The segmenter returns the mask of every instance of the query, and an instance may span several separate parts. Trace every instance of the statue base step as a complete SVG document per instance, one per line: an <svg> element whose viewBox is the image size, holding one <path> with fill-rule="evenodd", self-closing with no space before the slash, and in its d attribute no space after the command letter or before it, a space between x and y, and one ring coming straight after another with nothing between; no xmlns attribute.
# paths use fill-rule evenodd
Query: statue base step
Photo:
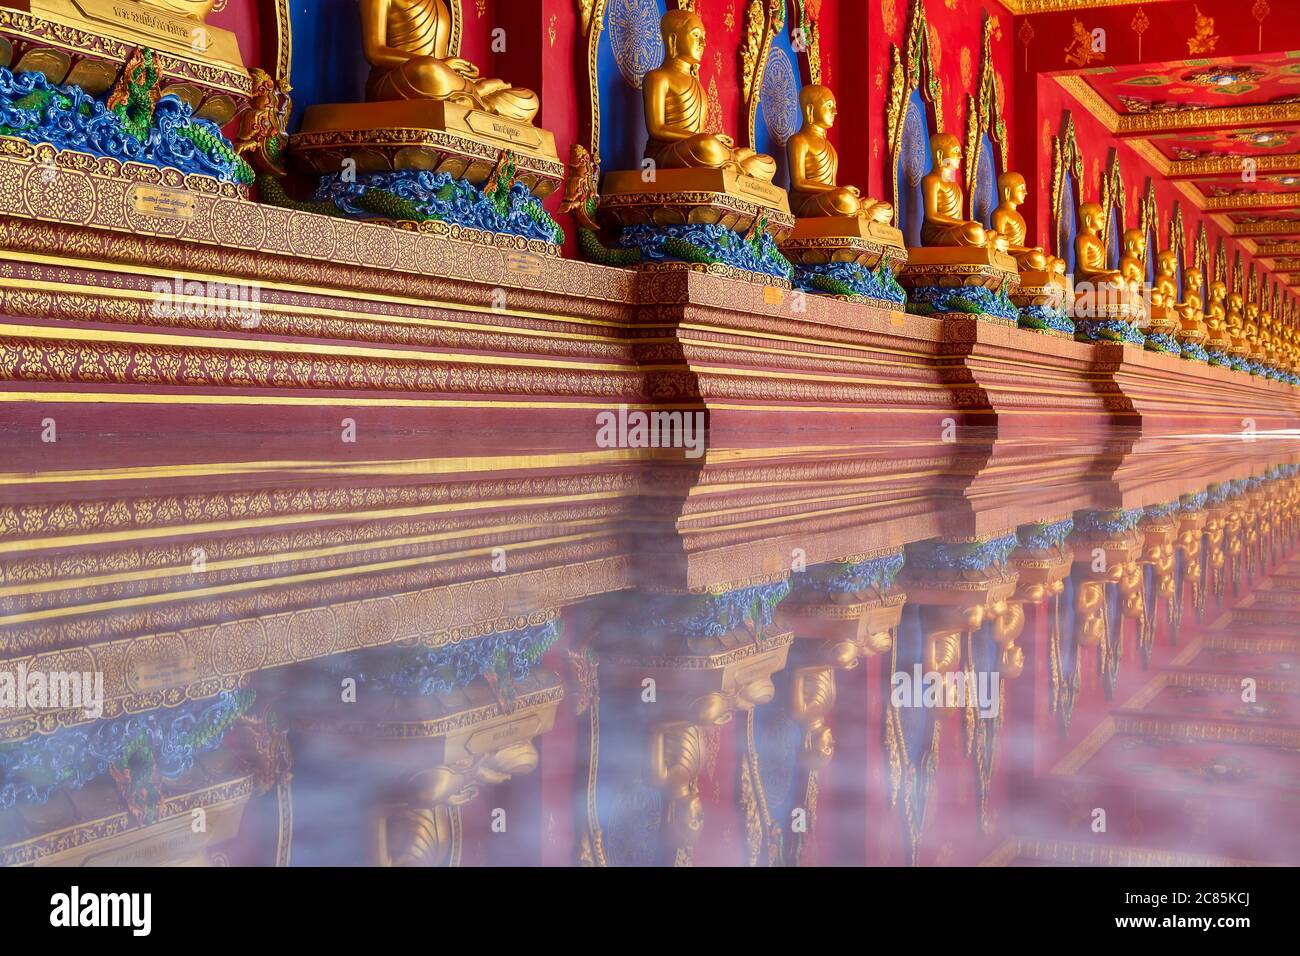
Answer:
<svg viewBox="0 0 1300 956"><path fill-rule="evenodd" d="M550 194L563 182L565 170L556 153L552 132L445 101L419 100L409 101L317 105L307 108L300 132L290 138L290 158L320 176L340 172L347 160L353 160L357 174L415 170L446 173L480 187L487 182L504 151L515 157L516 177L537 198Z"/></svg>
<svg viewBox="0 0 1300 956"><path fill-rule="evenodd" d="M1025 270L1020 272L1018 289L1010 295L1012 300L1019 307L1042 306L1052 309L1061 309L1071 292L1068 281L1064 275L1040 270Z"/></svg>
<svg viewBox="0 0 1300 956"><path fill-rule="evenodd" d="M899 283L909 290L922 287L981 287L990 291L1012 293L1019 287L1020 275L1014 259L1006 253L982 247L907 247L907 263L899 272Z"/></svg>
<svg viewBox="0 0 1300 956"><path fill-rule="evenodd" d="M873 269L884 259L895 273L907 262L907 253L900 230L888 224L867 220L860 217L815 217L796 219L793 232L782 244L782 252L795 265L818 266L834 263L851 262Z"/></svg>
<svg viewBox="0 0 1300 956"><path fill-rule="evenodd" d="M773 184L729 169L655 169L652 181L644 181L642 171L616 171L606 174L597 212L597 220L608 227L720 225L743 235L749 233L756 222L761 221L766 232L779 244L785 241L795 227L795 218L790 214L787 193Z"/></svg>

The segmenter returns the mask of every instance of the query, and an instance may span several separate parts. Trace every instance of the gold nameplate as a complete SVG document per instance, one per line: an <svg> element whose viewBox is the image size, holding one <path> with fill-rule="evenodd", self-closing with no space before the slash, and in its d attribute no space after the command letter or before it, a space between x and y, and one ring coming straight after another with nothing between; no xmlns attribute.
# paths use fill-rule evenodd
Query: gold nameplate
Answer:
<svg viewBox="0 0 1300 956"><path fill-rule="evenodd" d="M129 684L134 692L140 693L185 686L195 681L199 675L195 658L190 653L172 657L142 660L135 663L129 674Z"/></svg>
<svg viewBox="0 0 1300 956"><path fill-rule="evenodd" d="M176 219L193 219L196 211L196 201L194 196L186 192L158 187L138 185L131 189L133 206L137 214L154 217Z"/></svg>
<svg viewBox="0 0 1300 956"><path fill-rule="evenodd" d="M768 206L782 207L784 199L788 203L785 192L771 184L750 176L738 176L734 180L735 187L739 193L750 196L762 204Z"/></svg>
<svg viewBox="0 0 1300 956"><path fill-rule="evenodd" d="M471 131L479 135L520 147L536 150L542 146L542 136L536 127L512 122L491 114L478 111L470 111L465 114L464 121Z"/></svg>
<svg viewBox="0 0 1300 956"><path fill-rule="evenodd" d="M481 730L473 734L466 743L466 749L470 754L479 755L492 752L508 744L530 739L541 731L541 717L535 713Z"/></svg>

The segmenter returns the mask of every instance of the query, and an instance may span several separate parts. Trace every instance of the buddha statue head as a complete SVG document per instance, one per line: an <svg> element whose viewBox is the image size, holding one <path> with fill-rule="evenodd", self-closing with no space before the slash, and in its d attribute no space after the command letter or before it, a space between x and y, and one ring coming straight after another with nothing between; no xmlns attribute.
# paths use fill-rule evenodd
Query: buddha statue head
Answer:
<svg viewBox="0 0 1300 956"><path fill-rule="evenodd" d="M1173 250L1166 249L1158 252L1156 260L1156 273L1172 276L1176 273L1176 255Z"/></svg>
<svg viewBox="0 0 1300 956"><path fill-rule="evenodd" d="M999 192L1002 202L1015 208L1021 205L1027 200L1028 192L1027 185L1023 175L1017 172L1009 171L1000 175L998 179Z"/></svg>
<svg viewBox="0 0 1300 956"><path fill-rule="evenodd" d="M1125 255L1144 261L1146 253L1146 237L1142 229L1126 229L1123 235L1123 250Z"/></svg>
<svg viewBox="0 0 1300 956"><path fill-rule="evenodd" d="M958 178L957 174L961 164L961 145L957 138L951 134L941 133L933 137L931 141L931 151L934 169L944 181L955 183Z"/></svg>
<svg viewBox="0 0 1300 956"><path fill-rule="evenodd" d="M828 129L834 124L837 114L837 105L833 91L827 86L812 84L803 87L800 93L800 108L805 124Z"/></svg>
<svg viewBox="0 0 1300 956"><path fill-rule="evenodd" d="M697 68L702 61L706 45L706 31L702 20L697 13L686 10L676 9L668 11L662 18L660 26L665 52L665 63L674 60L684 61L693 68Z"/></svg>
<svg viewBox="0 0 1300 956"><path fill-rule="evenodd" d="M1225 299L1227 295L1227 288L1225 283L1219 280L1215 280L1210 284L1209 293L1211 303L1222 303Z"/></svg>
<svg viewBox="0 0 1300 956"><path fill-rule="evenodd" d="M1079 207L1079 216L1084 233L1094 236L1099 234L1103 227L1104 221L1104 213L1100 204L1093 202L1084 202Z"/></svg>

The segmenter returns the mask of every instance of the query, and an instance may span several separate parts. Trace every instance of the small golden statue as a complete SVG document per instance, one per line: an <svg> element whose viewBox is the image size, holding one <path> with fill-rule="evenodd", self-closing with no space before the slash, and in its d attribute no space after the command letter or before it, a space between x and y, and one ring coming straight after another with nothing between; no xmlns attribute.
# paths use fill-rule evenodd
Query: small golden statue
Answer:
<svg viewBox="0 0 1300 956"><path fill-rule="evenodd" d="M1008 242L994 230L986 230L980 223L962 219L964 192L957 179L961 163L961 146L956 137L946 133L939 133L930 141L934 170L923 177L921 184L925 214L921 232L922 243L926 246L971 246L991 248L1006 252Z"/></svg>
<svg viewBox="0 0 1300 956"><path fill-rule="evenodd" d="M539 108L538 96L530 90L513 87L504 80L481 77L477 67L469 61L449 55L452 19L445 0L361 0L361 29L364 53L372 68L367 85L368 101L435 99L449 101L525 123L531 123Z"/></svg>
<svg viewBox="0 0 1300 956"><path fill-rule="evenodd" d="M1156 259L1156 269L1151 294L1151 302L1153 309L1174 309L1177 304L1178 292L1176 275L1177 263L1176 253L1167 249L1158 252Z"/></svg>
<svg viewBox="0 0 1300 956"><path fill-rule="evenodd" d="M1140 293L1145 284L1146 236L1140 229L1127 229L1123 236L1123 253L1120 260L1120 273L1129 291L1133 293Z"/></svg>
<svg viewBox="0 0 1300 956"><path fill-rule="evenodd" d="M1123 289L1127 287L1121 271L1106 268L1106 251L1100 235L1104 220L1103 208L1098 204L1093 202L1084 202L1079 206L1080 228L1075 240L1076 258L1076 274L1080 279L1098 286L1109 286Z"/></svg>
<svg viewBox="0 0 1300 956"><path fill-rule="evenodd" d="M834 754L834 740L832 731L826 721L837 697L834 670L824 666L797 669L791 676L791 716L803 729L803 740L800 753L801 768L809 772L821 770L828 766Z"/></svg>
<svg viewBox="0 0 1300 956"><path fill-rule="evenodd" d="M665 799L662 826L663 843L670 849L689 848L697 842L703 830L703 806L699 791L698 778L704 766L705 754L704 740L700 727L686 722L670 722L657 727L651 732L650 779L664 791Z"/></svg>
<svg viewBox="0 0 1300 956"><path fill-rule="evenodd" d="M799 100L804 119L801 129L791 136L787 144L791 182L792 212L799 217L856 216L882 223L891 222L893 211L891 203L863 197L857 186L837 186L838 154L825 132L836 122L837 106L833 92L827 86L809 85L802 89Z"/></svg>
<svg viewBox="0 0 1300 956"><path fill-rule="evenodd" d="M1183 302L1177 304L1183 331L1190 336L1204 336L1204 311L1202 293L1204 279L1200 269L1193 269L1187 272L1184 281L1186 288Z"/></svg>
<svg viewBox="0 0 1300 956"><path fill-rule="evenodd" d="M1001 201L992 214L991 223L993 231L1006 238L1008 251L1016 260L1022 270L1043 271L1064 275L1066 262L1058 257L1047 255L1042 247L1026 247L1027 227L1023 215L1018 212L1018 207L1026 201L1028 193L1026 182L1019 172L1010 171L1002 174L997 180Z"/></svg>
<svg viewBox="0 0 1300 956"><path fill-rule="evenodd" d="M649 136L645 155L662 168L733 168L767 182L773 180L777 167L773 158L750 149L736 147L732 138L724 134L704 131L708 98L695 73L704 55L706 36L703 21L695 12L680 9L668 11L660 20L665 53L663 64L646 74L642 85L646 123Z"/></svg>
<svg viewBox="0 0 1300 956"><path fill-rule="evenodd" d="M1194 26L1195 32L1187 41L1189 55L1197 56L1212 53L1215 49L1219 36L1214 33L1215 25L1214 18L1205 15L1199 10L1199 6L1194 6L1195 22Z"/></svg>
<svg viewBox="0 0 1300 956"><path fill-rule="evenodd" d="M1226 319L1226 304L1227 288L1224 282L1217 280L1211 283L1209 293L1210 299L1206 322L1208 336L1207 347L1226 353L1230 345Z"/></svg>

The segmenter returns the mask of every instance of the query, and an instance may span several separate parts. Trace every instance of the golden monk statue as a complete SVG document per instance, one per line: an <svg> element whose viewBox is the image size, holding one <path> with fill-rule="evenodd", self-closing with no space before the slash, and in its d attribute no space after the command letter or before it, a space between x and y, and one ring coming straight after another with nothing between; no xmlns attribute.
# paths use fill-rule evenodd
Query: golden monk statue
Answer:
<svg viewBox="0 0 1300 956"><path fill-rule="evenodd" d="M1078 207L1081 224L1075 240L1076 256L1076 273L1080 279L1098 285L1106 285L1124 288L1126 284L1120 271L1106 268L1106 251L1100 235L1104 220L1103 209L1098 203L1084 202Z"/></svg>
<svg viewBox="0 0 1300 956"><path fill-rule="evenodd" d="M829 765L834 753L834 739L832 731L826 722L836 698L835 672L829 667L809 667L796 670L792 676L791 687L792 696L790 714L803 730L803 739L800 754L800 766L807 771L818 771Z"/></svg>
<svg viewBox="0 0 1300 956"><path fill-rule="evenodd" d="M364 54L372 69L367 85L368 100L446 100L524 123L531 123L539 108L538 96L530 90L513 87L503 80L480 77L477 67L465 60L448 55L452 21L446 0L360 0Z"/></svg>
<svg viewBox="0 0 1300 956"><path fill-rule="evenodd" d="M1156 270L1151 293L1151 303L1153 307L1164 307L1173 308L1177 304L1178 292L1176 276L1177 261L1176 254L1171 250L1166 249L1159 252L1156 259Z"/></svg>
<svg viewBox="0 0 1300 956"><path fill-rule="evenodd" d="M876 222L887 223L892 220L892 207L890 203L862 197L858 186L837 186L838 153L825 134L833 124L837 114L837 104L833 93L827 86L809 85L801 89L800 100L803 122L801 129L791 136L787 144L791 182L791 211L798 217L858 216Z"/></svg>
<svg viewBox="0 0 1300 956"><path fill-rule="evenodd" d="M956 137L946 133L939 133L931 141L933 171L922 178L921 183L925 212L921 233L922 244L926 246L981 246L1005 250L1007 243L995 230L987 230L979 223L962 218L964 192L958 180L961 158L961 146Z"/></svg>
<svg viewBox="0 0 1300 956"><path fill-rule="evenodd" d="M1145 283L1146 236L1141 229L1127 229L1123 237L1123 253L1120 260L1120 273L1128 289L1134 293L1140 293Z"/></svg>
<svg viewBox="0 0 1300 956"><path fill-rule="evenodd" d="M706 746L699 726L683 722L669 722L652 729L650 744L650 780L664 791L665 802L662 830L663 841L669 848L685 848L695 845L703 829L703 806L699 791L698 778L704 766Z"/></svg>
<svg viewBox="0 0 1300 956"><path fill-rule="evenodd" d="M704 131L707 105L706 94L695 73L703 58L706 36L703 22L697 14L684 10L670 10L660 21L666 56L662 65L646 74L643 81L644 111L649 138L645 155L662 168L732 168L765 181L771 182L777 167L773 158L750 149L737 148L729 135Z"/></svg>
<svg viewBox="0 0 1300 956"><path fill-rule="evenodd" d="M1065 261L1057 257L1047 255L1042 247L1026 247L1027 227L1023 215L1018 212L1018 207L1026 201L1028 193L1026 182L1020 172L1008 171L999 176L998 185L1001 201L992 214L991 223L993 230L1006 239L1008 252L1015 257L1021 270L1048 271L1058 274L1065 274Z"/></svg>

